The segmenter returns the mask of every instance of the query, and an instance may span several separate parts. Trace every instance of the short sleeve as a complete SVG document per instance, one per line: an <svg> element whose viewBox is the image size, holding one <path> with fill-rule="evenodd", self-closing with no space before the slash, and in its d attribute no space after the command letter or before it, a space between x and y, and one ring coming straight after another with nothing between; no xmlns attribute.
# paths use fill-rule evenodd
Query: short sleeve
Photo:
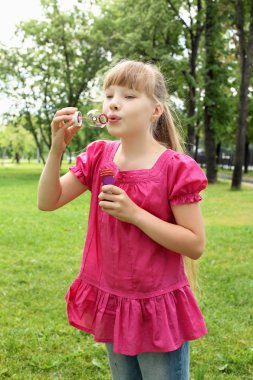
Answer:
<svg viewBox="0 0 253 380"><path fill-rule="evenodd" d="M168 178L168 193L169 201L172 206L180 204L193 203L202 200L202 198L199 192L206 188L208 184L207 178L205 174L198 164L193 158L188 155L184 153L176 152L171 158L169 167Z"/></svg>
<svg viewBox="0 0 253 380"><path fill-rule="evenodd" d="M80 182L88 187L90 191L92 190L93 174L96 166L98 162L102 156L106 142L105 140L97 140L87 145L86 150L77 156L75 165L70 166L69 169L78 179Z"/></svg>

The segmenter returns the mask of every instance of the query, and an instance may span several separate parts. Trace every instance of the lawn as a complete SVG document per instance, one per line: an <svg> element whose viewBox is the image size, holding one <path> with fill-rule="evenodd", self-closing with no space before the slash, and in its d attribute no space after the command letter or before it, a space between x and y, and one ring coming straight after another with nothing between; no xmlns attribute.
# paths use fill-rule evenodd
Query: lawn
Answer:
<svg viewBox="0 0 253 380"><path fill-rule="evenodd" d="M67 321L65 295L69 286L78 274L81 261L89 210L90 193L87 192L61 209L48 213L37 210L37 187L42 165L22 163L21 165L6 165L0 167L0 246L1 304L0 323L0 379L23 379L107 380L111 379L106 351L103 344L94 342L93 336L70 326ZM229 181L219 181L202 192L203 200L201 204L205 222L207 242L205 253L199 261L199 280L202 291L196 296L208 329L207 335L190 343L191 357L191 380L228 379L248 380L253 378L253 278L252 274L253 254L252 240L253 232L253 187L244 184L241 191L231 191ZM66 172L68 165L64 163L62 173Z"/></svg>

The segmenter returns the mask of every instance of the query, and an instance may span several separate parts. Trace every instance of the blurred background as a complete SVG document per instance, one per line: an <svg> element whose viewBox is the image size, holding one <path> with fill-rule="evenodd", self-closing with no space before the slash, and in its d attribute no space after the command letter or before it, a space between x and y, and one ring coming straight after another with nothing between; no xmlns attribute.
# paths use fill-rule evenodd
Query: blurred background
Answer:
<svg viewBox="0 0 253 380"><path fill-rule="evenodd" d="M233 187L239 187L243 174L247 174L253 168L253 144L252 29L252 1L224 1L128 0L93 0L84 1L66 0L40 0L18 2L11 0L5 4L5 11L1 13L0 48L0 150L2 164L9 161L36 160L44 163L51 143L50 124L56 110L68 106L77 106L84 114L94 105L94 100L100 92L103 74L109 66L122 58L139 59L157 64L166 76L170 96L184 130L188 151L206 170L209 183L216 182L218 169L228 169L230 174L234 174ZM105 130L82 128L68 147L64 157L70 160L92 140L99 138L110 138Z"/></svg>

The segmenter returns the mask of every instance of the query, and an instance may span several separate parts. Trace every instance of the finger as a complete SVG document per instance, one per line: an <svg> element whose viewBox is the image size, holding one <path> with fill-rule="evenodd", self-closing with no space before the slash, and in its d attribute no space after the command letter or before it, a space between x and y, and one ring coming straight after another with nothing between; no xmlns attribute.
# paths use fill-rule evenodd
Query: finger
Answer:
<svg viewBox="0 0 253 380"><path fill-rule="evenodd" d="M110 192L116 195L123 194L123 190L120 188L116 186L112 185L103 185L102 187L102 191L106 193Z"/></svg>
<svg viewBox="0 0 253 380"><path fill-rule="evenodd" d="M79 127L74 125L69 127L68 126L68 131L69 131L71 135L73 135L81 128Z"/></svg>
<svg viewBox="0 0 253 380"><path fill-rule="evenodd" d="M65 115L54 117L53 122L54 123L59 123L61 121L65 121L63 120L69 121L70 119L70 122L73 118L74 117L70 115L66 115L65 113Z"/></svg>
<svg viewBox="0 0 253 380"><path fill-rule="evenodd" d="M77 111L77 107L65 107L67 108L62 108L62 109L57 111L57 112L54 114L58 116L59 115L68 114L72 114Z"/></svg>
<svg viewBox="0 0 253 380"><path fill-rule="evenodd" d="M79 128L80 130L80 126L77 126L76 120L74 120L73 116L68 116L66 120L68 120L65 124L61 125L61 129L62 127L65 131L66 128L68 128L72 125L73 127L78 128L74 131L76 132Z"/></svg>
<svg viewBox="0 0 253 380"><path fill-rule="evenodd" d="M105 209L109 209L114 210L116 209L116 205L112 202L108 201L100 201L99 204L99 206Z"/></svg>
<svg viewBox="0 0 253 380"><path fill-rule="evenodd" d="M113 201L117 201L117 197L113 194L105 193L101 193L101 195L99 195L99 198L102 202L102 200Z"/></svg>
<svg viewBox="0 0 253 380"><path fill-rule="evenodd" d="M55 133L56 133L61 130L64 131L64 130L72 125L73 125L74 122L72 117L68 118L70 119L64 119L56 121L52 121L51 126L52 131ZM65 121L68 120L67 122Z"/></svg>

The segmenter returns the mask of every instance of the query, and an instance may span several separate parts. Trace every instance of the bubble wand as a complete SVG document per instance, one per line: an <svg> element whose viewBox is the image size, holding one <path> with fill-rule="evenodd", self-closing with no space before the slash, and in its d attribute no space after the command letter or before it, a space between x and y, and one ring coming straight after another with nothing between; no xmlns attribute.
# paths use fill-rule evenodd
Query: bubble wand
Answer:
<svg viewBox="0 0 253 380"><path fill-rule="evenodd" d="M78 127L82 126L83 119L88 120L96 127L98 127L103 128L107 123L109 119L108 118L106 114L102 113L101 114L96 110L92 110L88 112L86 117L83 117L80 111L76 111L73 116L74 125ZM100 174L102 185L112 184L113 185L115 184L115 180L113 172L113 170L109 168L103 168L100 170Z"/></svg>
<svg viewBox="0 0 253 380"><path fill-rule="evenodd" d="M93 126L103 128L108 122L108 118L106 114L104 113L100 113L96 110L92 110L88 112L86 117L82 116L82 114L80 111L76 111L73 116L74 125L80 128L82 126L83 120L83 119L88 120L91 122L92 122Z"/></svg>

